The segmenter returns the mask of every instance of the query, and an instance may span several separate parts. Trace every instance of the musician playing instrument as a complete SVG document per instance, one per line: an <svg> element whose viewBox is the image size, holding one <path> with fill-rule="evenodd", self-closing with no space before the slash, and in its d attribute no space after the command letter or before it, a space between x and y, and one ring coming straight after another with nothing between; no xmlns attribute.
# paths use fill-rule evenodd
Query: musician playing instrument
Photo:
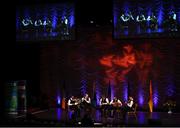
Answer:
<svg viewBox="0 0 180 128"><path fill-rule="evenodd" d="M132 107L134 103L133 98L130 96L127 103L126 102L127 108L128 110L132 110Z"/></svg>
<svg viewBox="0 0 180 128"><path fill-rule="evenodd" d="M136 21L139 22L147 21L146 20L146 19L144 15L145 14L140 13L142 14L140 14L136 17Z"/></svg>
<svg viewBox="0 0 180 128"><path fill-rule="evenodd" d="M116 97L114 97L113 100L111 100L110 104L114 107L121 107L122 106L122 102Z"/></svg>
<svg viewBox="0 0 180 128"><path fill-rule="evenodd" d="M154 13L150 13L152 14L147 17L147 21L149 21L150 25L149 26L150 28L155 30L156 29L158 28L158 20L156 16L155 17Z"/></svg>
<svg viewBox="0 0 180 128"><path fill-rule="evenodd" d="M82 103L88 104L88 106L91 102L91 100L88 94L84 94L86 95L82 98Z"/></svg>
<svg viewBox="0 0 180 128"><path fill-rule="evenodd" d="M176 19L177 21L177 16L175 12L172 10L171 10L168 15L169 15L168 19L169 23L169 30L172 31L177 31L178 30L177 26L177 22Z"/></svg>
<svg viewBox="0 0 180 128"><path fill-rule="evenodd" d="M90 110L91 106L91 99L87 93L86 93L84 97L83 97L81 102L82 108L84 108L86 110Z"/></svg>
<svg viewBox="0 0 180 128"><path fill-rule="evenodd" d="M132 97L130 95L128 99L128 100L125 104L124 108L123 109L123 119L127 118L126 117L126 113L129 111L132 111L133 110L133 106L134 102Z"/></svg>
<svg viewBox="0 0 180 128"><path fill-rule="evenodd" d="M107 97L106 99L103 95L102 98L100 100L100 106L108 105L109 103L109 101Z"/></svg>
<svg viewBox="0 0 180 128"><path fill-rule="evenodd" d="M128 29L130 26L130 24L133 24L134 20L134 18L131 12L127 12L125 13L126 12L122 13L122 15L120 17L120 21L123 28L124 29Z"/></svg>
<svg viewBox="0 0 180 128"><path fill-rule="evenodd" d="M80 117L80 112L79 103L80 105L79 99L78 99L73 96L71 96L71 97L68 101L68 106L70 111L72 111L74 116L76 117Z"/></svg>
<svg viewBox="0 0 180 128"><path fill-rule="evenodd" d="M76 108L78 104L77 100L74 96L70 96L72 97L68 100L68 105L70 109L72 109Z"/></svg>
<svg viewBox="0 0 180 128"><path fill-rule="evenodd" d="M109 102L108 98L105 98L105 96L102 96L101 100L100 98L100 109L101 107L102 116L106 115L104 116L106 116L108 111L109 106Z"/></svg>
<svg viewBox="0 0 180 128"><path fill-rule="evenodd" d="M110 103L111 107L111 116L114 116L117 110L119 110L122 105L122 102L116 97L114 97L111 101Z"/></svg>
<svg viewBox="0 0 180 128"><path fill-rule="evenodd" d="M146 19L144 14L143 13L139 13L139 15L137 15L136 20L138 24L137 27L139 28L136 28L141 30L139 31L141 31L145 30L146 26Z"/></svg>

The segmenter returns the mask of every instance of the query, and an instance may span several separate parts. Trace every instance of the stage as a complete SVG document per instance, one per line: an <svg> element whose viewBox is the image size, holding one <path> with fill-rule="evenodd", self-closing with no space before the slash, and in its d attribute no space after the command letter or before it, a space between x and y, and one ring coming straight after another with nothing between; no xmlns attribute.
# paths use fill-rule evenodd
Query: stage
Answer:
<svg viewBox="0 0 180 128"><path fill-rule="evenodd" d="M102 117L99 109L93 109L90 115L91 115L93 122L94 126L104 126L102 127L111 126L143 126L141 127L148 126L179 126L180 124L179 119L180 121L180 113L175 113L169 114L166 112L153 112L151 113L147 112L137 111L136 116L137 114L137 119L133 116L126 116L126 118L124 121L121 114L119 116L113 117L107 116L109 117ZM21 115L17 116L13 119L3 120L5 121L1 122L1 126L62 126L60 127L67 126L82 126L82 121L81 123L84 114L85 113L81 112L81 116L79 118L75 118L75 120L72 119L71 116L72 113L68 111L63 110L59 108L52 108L50 109L42 110L31 113L25 115Z"/></svg>

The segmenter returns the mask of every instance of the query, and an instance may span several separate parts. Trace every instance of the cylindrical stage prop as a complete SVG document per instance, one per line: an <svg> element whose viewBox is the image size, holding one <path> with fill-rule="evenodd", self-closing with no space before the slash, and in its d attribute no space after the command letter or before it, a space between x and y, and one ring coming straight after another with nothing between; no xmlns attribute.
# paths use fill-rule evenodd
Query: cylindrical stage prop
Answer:
<svg viewBox="0 0 180 128"><path fill-rule="evenodd" d="M26 113L27 109L27 105L26 102L27 104L26 97L26 81L25 80L21 80L17 82L18 86L18 114L22 114Z"/></svg>
<svg viewBox="0 0 180 128"><path fill-rule="evenodd" d="M17 82L15 81L11 82L8 82L5 87L5 95L6 99L5 104L6 115L10 117L13 117L18 114L17 107L18 109L18 99L17 86Z"/></svg>

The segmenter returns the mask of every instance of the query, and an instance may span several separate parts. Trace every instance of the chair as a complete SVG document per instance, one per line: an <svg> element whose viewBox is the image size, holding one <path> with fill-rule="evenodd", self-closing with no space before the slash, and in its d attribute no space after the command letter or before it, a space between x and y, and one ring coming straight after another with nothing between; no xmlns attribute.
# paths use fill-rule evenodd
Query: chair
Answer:
<svg viewBox="0 0 180 128"><path fill-rule="evenodd" d="M130 115L132 117L133 115L136 119L137 121L137 117L136 113L137 107L138 105L136 103L133 109L133 111L131 111L127 112L128 116L129 119Z"/></svg>

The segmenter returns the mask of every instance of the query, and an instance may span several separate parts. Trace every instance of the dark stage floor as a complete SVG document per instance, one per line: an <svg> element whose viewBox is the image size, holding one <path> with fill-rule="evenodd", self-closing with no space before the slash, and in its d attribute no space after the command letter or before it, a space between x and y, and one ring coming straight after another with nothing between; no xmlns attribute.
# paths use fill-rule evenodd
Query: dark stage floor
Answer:
<svg viewBox="0 0 180 128"><path fill-rule="evenodd" d="M93 120L94 124L94 126L180 126L180 113L175 113L169 114L166 112L154 112L150 114L149 112L137 112L137 119L133 116L127 116L126 120L124 121L121 115L114 117L102 117L100 111L95 109L93 109L91 113L91 116ZM16 117L16 119L11 119L1 122L1 126L81 126L81 120L83 116L83 112L81 112L81 116L80 118L76 118L76 122L74 122L71 118L71 112L68 112L61 109L51 108L53 109L38 111L26 116L26 117L22 115L23 116Z"/></svg>

